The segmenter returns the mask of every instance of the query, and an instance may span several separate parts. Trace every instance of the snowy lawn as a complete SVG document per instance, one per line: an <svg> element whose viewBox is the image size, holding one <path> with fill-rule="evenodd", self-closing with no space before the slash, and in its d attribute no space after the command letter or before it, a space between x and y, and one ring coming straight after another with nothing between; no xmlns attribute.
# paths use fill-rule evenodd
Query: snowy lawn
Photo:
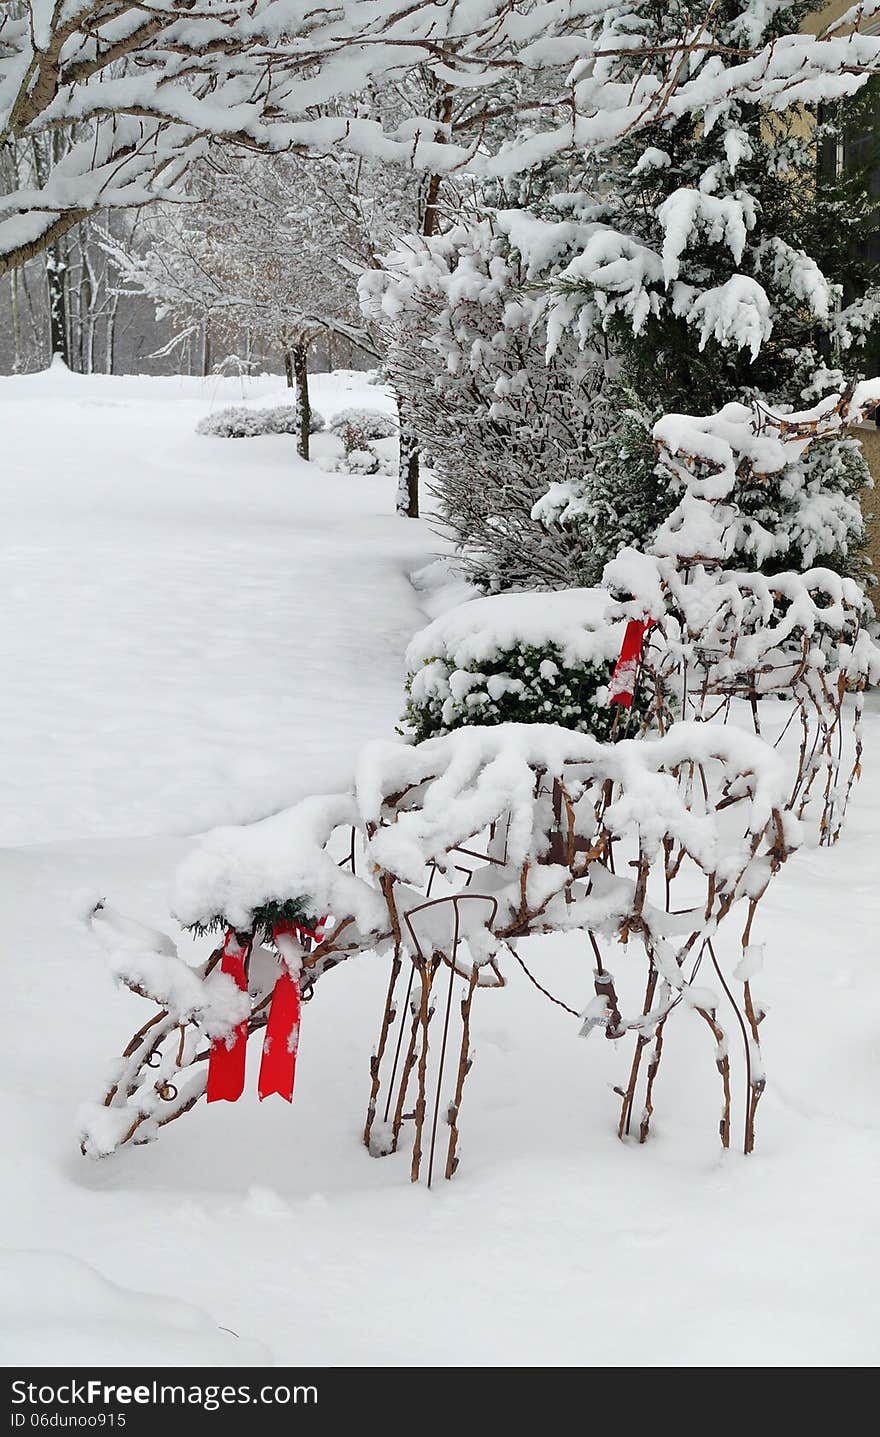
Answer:
<svg viewBox="0 0 880 1437"><path fill-rule="evenodd" d="M430 553L430 536L391 518L394 482L370 476L354 479L301 465L287 436L228 441L195 435L196 421L210 409L240 399L241 382L81 378L52 371L30 378L0 380L0 480L3 496L3 601L0 622L4 751L15 756L0 775L0 843L15 844L120 834L188 832L223 821L251 819L347 772L351 747L360 735L383 735L399 716L403 647L421 617L406 574ZM343 376L315 386L315 403L326 417L353 403L389 404L383 391ZM286 399L277 379L248 386L274 403Z"/></svg>
<svg viewBox="0 0 880 1437"><path fill-rule="evenodd" d="M296 462L286 437L225 441L195 436L195 422L210 406L242 398L233 381L83 380L52 374L0 382L0 480L2 500L0 911L7 1018L2 1070L5 1226L0 1272L0 1359L11 1362L627 1365L872 1365L880 1356L876 1177L880 1155L880 988L876 856L880 815L880 705L869 704L865 775L837 850L802 850L776 880L760 910L768 1088L758 1114L758 1154L721 1156L716 1134L720 1086L703 1024L685 1014L669 1030L650 1145L618 1144L614 1085L624 1079L630 1053L598 1036L580 1042L575 1019L545 1001L514 968L506 991L479 994L474 1009L476 1060L462 1110L462 1168L452 1184L411 1189L406 1155L371 1161L359 1143L387 964L350 963L323 978L305 1014L294 1104L257 1103L253 1075L238 1106L199 1107L149 1146L94 1165L76 1150L76 1107L99 1093L108 1062L152 1009L109 983L104 955L76 919L86 892L104 895L127 914L166 927L170 876L197 829L259 816L309 791L343 783L360 742L389 733L402 708L403 648L426 617L407 576L435 547L427 529L392 517L393 480L331 473ZM541 981L577 1009L593 994L584 943L571 938L538 941L522 952ZM382 393L344 375L315 381L318 410L382 403ZM247 385L249 396L279 400L277 380Z"/></svg>

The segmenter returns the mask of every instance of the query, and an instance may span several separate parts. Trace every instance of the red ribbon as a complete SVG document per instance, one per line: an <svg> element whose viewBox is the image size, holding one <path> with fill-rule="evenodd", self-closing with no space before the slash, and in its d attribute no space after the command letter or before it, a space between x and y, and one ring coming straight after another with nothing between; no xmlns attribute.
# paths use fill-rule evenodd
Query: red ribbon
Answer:
<svg viewBox="0 0 880 1437"><path fill-rule="evenodd" d="M246 1018L228 1035L212 1042L208 1066L207 1101L237 1101L244 1089L248 1024ZM225 936L220 972L229 974L242 991L248 990L244 960L246 949L240 945L234 930L230 929Z"/></svg>
<svg viewBox="0 0 880 1437"><path fill-rule="evenodd" d="M291 973L281 952L281 973L275 983L269 1007L258 1080L259 1101L277 1093L288 1102L292 1101L300 1027L301 997L299 978ZM248 1024L245 1019L226 1037L213 1040L208 1067L207 1101L237 1101L244 1089ZM246 992L247 982L244 964L245 949L240 946L234 931L229 929L225 937L221 971L231 975L240 989ZM296 923L278 924L273 931L273 943L284 937L291 937L300 944L307 938L320 944L324 935L325 916L311 929Z"/></svg>
<svg viewBox="0 0 880 1437"><path fill-rule="evenodd" d="M258 1095L260 1101L273 1094L278 1094L288 1102L292 1101L300 1030L301 998L299 978L290 973L280 947L282 971L276 982L270 1006L258 1080ZM324 937L325 914L312 929L294 922L279 924L273 929L273 942L279 947L278 939L290 936L302 946L307 938L320 943Z"/></svg>
<svg viewBox="0 0 880 1437"><path fill-rule="evenodd" d="M287 935L292 936L301 943L306 938L312 939L317 944L323 941L325 926L327 922L327 914L319 919L313 929L297 923L292 923L280 925L275 928L273 935L283 936Z"/></svg>
<svg viewBox="0 0 880 1437"><path fill-rule="evenodd" d="M630 620L627 624L619 657L615 666L609 687L609 705L618 704L628 710L632 705L645 633L654 624L652 619Z"/></svg>
<svg viewBox="0 0 880 1437"><path fill-rule="evenodd" d="M258 1083L258 1094L260 1102L272 1094L278 1094L288 1102L292 1101L300 1026L301 999L299 982L285 966L274 987L263 1046Z"/></svg>

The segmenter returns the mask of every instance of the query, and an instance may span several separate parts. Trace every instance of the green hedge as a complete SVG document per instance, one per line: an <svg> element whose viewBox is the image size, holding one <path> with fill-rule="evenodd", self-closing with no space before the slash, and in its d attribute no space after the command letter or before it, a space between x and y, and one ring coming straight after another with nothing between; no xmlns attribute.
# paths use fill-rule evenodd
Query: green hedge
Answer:
<svg viewBox="0 0 880 1437"><path fill-rule="evenodd" d="M444 734L470 724L495 725L509 722L528 723L551 723L592 734L603 741L611 738L615 716L619 714L615 738L639 733L647 708L637 691L629 718L625 710L608 705L605 692L615 665L609 662L566 665L560 648L550 643L540 648L524 645L500 652L490 660L455 669L442 657L434 657L408 676L405 722L416 741Z"/></svg>

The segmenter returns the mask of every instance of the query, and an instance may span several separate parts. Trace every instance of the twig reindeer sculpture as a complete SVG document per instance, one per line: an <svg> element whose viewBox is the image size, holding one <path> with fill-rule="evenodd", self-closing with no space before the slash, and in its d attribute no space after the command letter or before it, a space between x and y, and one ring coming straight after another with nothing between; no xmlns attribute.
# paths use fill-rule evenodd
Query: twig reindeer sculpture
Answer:
<svg viewBox="0 0 880 1437"><path fill-rule="evenodd" d="M783 811L786 781L783 763L759 738L730 728L681 724L650 743L630 739L612 746L552 726L521 725L468 729L412 747L379 744L366 751L355 793L306 803L252 828L210 837L181 872L178 909L189 924L223 923L250 952L249 993L245 996L219 968L221 949L199 973L165 953L153 953L140 935L116 947L117 977L161 1004L160 1012L128 1045L125 1068L87 1121L83 1147L94 1154L153 1138L160 1127L189 1110L204 1093L211 1046L244 1022L249 1036L262 1031L275 968L259 971L266 949L267 872L255 867L254 854L269 845L292 875L295 891L273 892L271 904L330 914L322 940L297 955L304 999L327 969L358 954L390 953L391 974L372 1073L365 1140L376 1155L396 1150L404 1124L413 1123L412 1177L433 1180L438 1127L449 1126L443 1173L455 1172L463 1088L468 1071L471 1007L477 988L498 987L521 939L572 929L585 933L594 995L580 1021L617 1039L635 1033L639 1051L653 1043L641 1138L646 1137L665 1020L684 1002L710 1027L723 1079L722 1142L731 1142L731 1094L718 1001L695 981L705 963L721 974L714 933L735 904L746 903L746 939L758 897L797 841ZM646 999L640 1012L623 1013L608 948L619 943L644 955ZM758 1057L758 1016L745 983L743 1004L751 1073L743 1142L749 1151L763 1078ZM627 1087L620 1131L629 1131L640 1069L636 1062ZM334 855L359 849L358 874ZM673 906L679 885L692 896L686 908ZM450 1086L446 1060L457 1051Z"/></svg>

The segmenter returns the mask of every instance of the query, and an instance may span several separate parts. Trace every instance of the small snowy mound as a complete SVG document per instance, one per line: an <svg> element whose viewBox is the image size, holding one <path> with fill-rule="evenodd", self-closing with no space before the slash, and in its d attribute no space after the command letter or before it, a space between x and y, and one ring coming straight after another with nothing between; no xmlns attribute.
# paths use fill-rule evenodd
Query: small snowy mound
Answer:
<svg viewBox="0 0 880 1437"><path fill-rule="evenodd" d="M69 1255L50 1251L4 1251L0 1257L0 1362L6 1365L79 1367L85 1365L172 1367L180 1366L249 1367L266 1365L271 1359L261 1343L241 1339L196 1307L180 1301L125 1289L105 1279L95 1268Z"/></svg>
<svg viewBox="0 0 880 1437"><path fill-rule="evenodd" d="M419 740L472 724L553 723L608 738L615 710L607 705L607 685L622 642L624 623L605 618L611 596L603 589L587 588L548 592L513 593L473 599L445 613L416 635L407 650L408 696L406 719Z"/></svg>
<svg viewBox="0 0 880 1437"><path fill-rule="evenodd" d="M433 559L410 574L410 582L418 595L421 609L432 619L440 616L480 596L479 592L463 573L459 565L448 556L441 556Z"/></svg>
<svg viewBox="0 0 880 1437"><path fill-rule="evenodd" d="M356 448L348 452L347 461L350 472L355 473L373 474L379 472L380 466L379 456L369 449Z"/></svg>
<svg viewBox="0 0 880 1437"><path fill-rule="evenodd" d="M300 425L295 405L281 405L270 407L257 408L244 405L233 405L213 412L199 421L196 427L196 433L213 437L228 438L254 437L269 434L296 434ZM324 418L313 408L310 413L309 432L313 434L322 431L325 426Z"/></svg>

